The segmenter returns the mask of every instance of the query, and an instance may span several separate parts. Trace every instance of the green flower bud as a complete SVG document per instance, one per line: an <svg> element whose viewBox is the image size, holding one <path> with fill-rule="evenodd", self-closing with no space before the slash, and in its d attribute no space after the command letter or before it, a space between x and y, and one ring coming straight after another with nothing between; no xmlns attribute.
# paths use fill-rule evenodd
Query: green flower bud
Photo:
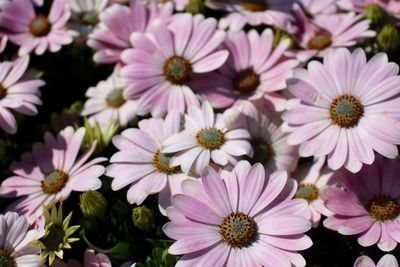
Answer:
<svg viewBox="0 0 400 267"><path fill-rule="evenodd" d="M87 192L83 192L80 196L80 208L82 212L85 217L104 218L107 207L107 201L101 193L97 191L85 191Z"/></svg>
<svg viewBox="0 0 400 267"><path fill-rule="evenodd" d="M384 23L384 21L386 14L385 10L383 9L378 5L374 3L370 3L366 5L364 11L364 15L366 18L371 20L371 24L374 26L378 26Z"/></svg>
<svg viewBox="0 0 400 267"><path fill-rule="evenodd" d="M70 106L68 110L73 114L79 114L83 108L84 105L83 102L79 101L74 102L71 106Z"/></svg>
<svg viewBox="0 0 400 267"><path fill-rule="evenodd" d="M278 46L280 42L281 42L287 39L290 40L290 44L288 48L289 49L293 48L295 46L296 42L296 38L292 35L282 29L278 28L276 28L274 29L274 33L273 46L274 48Z"/></svg>
<svg viewBox="0 0 400 267"><path fill-rule="evenodd" d="M381 30L378 35L377 38L377 42L379 50L388 53L392 53L398 50L400 46L400 34L396 27L395 26L390 24L386 24Z"/></svg>
<svg viewBox="0 0 400 267"><path fill-rule="evenodd" d="M146 232L148 232L153 229L155 228L155 217L153 211L145 206L140 206L142 207L137 207L132 210L132 219L135 226L140 229Z"/></svg>
<svg viewBox="0 0 400 267"><path fill-rule="evenodd" d="M189 2L186 8L186 12L194 14L204 14L205 12L205 7L204 0L189 0Z"/></svg>
<svg viewBox="0 0 400 267"><path fill-rule="evenodd" d="M84 118L84 125L86 132L81 148L84 150L89 148L96 140L97 144L95 152L96 153L102 152L110 143L112 138L119 129L119 124L115 121L111 121L105 126L101 126L96 121L93 127L90 123L87 118Z"/></svg>

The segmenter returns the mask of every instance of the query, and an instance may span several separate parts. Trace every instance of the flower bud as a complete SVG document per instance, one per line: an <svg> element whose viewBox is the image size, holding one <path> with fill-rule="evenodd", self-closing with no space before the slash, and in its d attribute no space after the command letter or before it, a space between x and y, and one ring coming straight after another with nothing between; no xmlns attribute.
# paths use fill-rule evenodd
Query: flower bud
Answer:
<svg viewBox="0 0 400 267"><path fill-rule="evenodd" d="M116 121L111 121L106 125L100 125L97 121L93 125L89 122L87 118L84 118L84 125L86 132L81 148L84 150L88 148L96 141L97 143L95 154L103 151L110 143L112 138L118 130L119 126Z"/></svg>
<svg viewBox="0 0 400 267"><path fill-rule="evenodd" d="M205 12L205 7L204 0L189 0L189 2L186 8L186 12L193 14L204 14Z"/></svg>
<svg viewBox="0 0 400 267"><path fill-rule="evenodd" d="M390 24L386 24L381 30L378 35L377 38L377 42L379 50L388 53L392 53L398 50L400 46L400 36L399 32L396 27L396 26Z"/></svg>
<svg viewBox="0 0 400 267"><path fill-rule="evenodd" d="M135 226L140 229L146 232L148 232L153 229L155 228L155 217L153 211L145 206L140 206L142 207L137 207L132 210L132 219Z"/></svg>
<svg viewBox="0 0 400 267"><path fill-rule="evenodd" d="M107 202L103 195L100 192L96 191L85 191L87 192L83 192L80 196L80 208L84 216L87 217L104 218L107 207Z"/></svg>
<svg viewBox="0 0 400 267"><path fill-rule="evenodd" d="M386 14L385 10L381 8L378 4L372 3L370 3L366 5L364 11L364 15L366 18L371 20L371 24L374 26L378 26L383 24L384 23L385 15Z"/></svg>
<svg viewBox="0 0 400 267"><path fill-rule="evenodd" d="M293 48L295 46L296 42L296 38L292 35L280 28L275 28L274 31L273 47L277 47L279 44L281 42L287 39L290 40L290 44L288 48L289 49Z"/></svg>

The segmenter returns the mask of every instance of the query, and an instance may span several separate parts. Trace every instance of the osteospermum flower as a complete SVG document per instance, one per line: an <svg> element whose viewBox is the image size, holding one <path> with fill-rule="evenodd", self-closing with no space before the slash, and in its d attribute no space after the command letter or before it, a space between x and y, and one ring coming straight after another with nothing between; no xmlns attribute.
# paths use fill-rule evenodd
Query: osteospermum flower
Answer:
<svg viewBox="0 0 400 267"><path fill-rule="evenodd" d="M282 123L281 119L272 112L264 108L264 102L260 101L254 102L244 101L234 107L242 112L241 113L240 123L244 123L242 127L249 131L251 138L251 142L254 152L253 156L250 161L253 163L259 163L263 164L269 174L277 170L282 170L290 172L294 171L297 165L298 155L298 147L287 144L287 140L288 134L283 132L280 127Z"/></svg>
<svg viewBox="0 0 400 267"><path fill-rule="evenodd" d="M167 209L167 214L171 221L164 226L163 230L167 236L177 241L169 247L169 253L175 255L183 254L176 266L303 266L307 263L297 251L306 249L312 245L311 239L302 233L310 230L310 223L304 218L295 214L306 207L306 201L298 199L291 199L295 191L295 184L287 177L287 172L275 172L270 176L266 176L263 166L259 164L252 166L247 161L240 161L231 172L223 171L220 175L210 168L208 173L202 175L202 185L196 181L184 181L182 187L184 193L172 196L172 207Z"/></svg>
<svg viewBox="0 0 400 267"><path fill-rule="evenodd" d="M36 267L40 266L40 262L39 257L40 249L32 245L32 241L41 237L38 231L34 229L29 230L29 224L27 218L23 215L19 215L14 212L8 212L4 215L0 213L0 260L1 266L8 267Z"/></svg>
<svg viewBox="0 0 400 267"><path fill-rule="evenodd" d="M229 27L229 31L234 32L240 31L247 24L254 26L265 24L270 25L277 26L283 29L292 18L291 13L292 4L296 2L296 0L237 0L221 1L215 0L213 1L214 8L223 10L230 13L225 17L220 19L219 26L224 29Z"/></svg>
<svg viewBox="0 0 400 267"><path fill-rule="evenodd" d="M170 137L163 143L162 153L176 153L172 158L170 162L171 166L180 166L185 173L189 173L193 169L196 174L200 175L205 167L211 162L224 166L229 163L233 164L237 161L235 157L247 155L252 157L253 151L249 141L250 137L249 132L245 129L240 127L228 119L227 113L223 114L215 114L210 104L205 100L201 108L193 106L189 107L188 113L185 117L185 130Z"/></svg>
<svg viewBox="0 0 400 267"><path fill-rule="evenodd" d="M13 134L17 132L17 124L13 114L10 112L13 111L32 116L37 114L37 110L36 105L41 105L40 94L39 88L45 84L43 80L31 78L27 73L27 69L29 62L29 56L26 56L19 58L13 62L0 62L0 127L8 133Z"/></svg>
<svg viewBox="0 0 400 267"><path fill-rule="evenodd" d="M34 51L36 55L41 55L47 50L54 52L59 51L63 45L69 44L73 41L73 37L76 36L76 31L66 29L66 23L70 17L70 13L64 0L54 0L48 14L40 13L36 13L32 0L12 0L2 5L2 11L0 14L0 26L8 35L10 41L20 46L18 53L20 56L28 54Z"/></svg>
<svg viewBox="0 0 400 267"><path fill-rule="evenodd" d="M55 259L55 260L51 266L52 267L112 267L112 264L108 256L102 253L95 253L95 251L91 249L86 249L84 255L83 265L79 261L72 259L68 260L67 263L63 262L59 259ZM129 267L130 265L126 266Z"/></svg>
<svg viewBox="0 0 400 267"><path fill-rule="evenodd" d="M144 33L150 30L151 23L156 19L161 19L165 23L169 21L173 11L173 7L171 3L157 4L157 1L149 1L149 3L139 0L135 0L130 2L129 6L114 4L104 10L99 16L100 21L93 33L89 35L88 45L98 51L94 55L94 61L102 63L115 63L120 61L120 56L123 50L131 47L130 38L131 34L135 32L142 32Z"/></svg>
<svg viewBox="0 0 400 267"><path fill-rule="evenodd" d="M386 254L380 259L376 265L375 264L370 257L366 256L361 256L358 258L357 259L354 264L353 267L397 267L399 266L398 262L394 256L390 254Z"/></svg>
<svg viewBox="0 0 400 267"><path fill-rule="evenodd" d="M138 114L143 115L149 112L155 117L164 115L168 111L177 110L183 113L189 105L199 105L199 101L192 91L192 87L195 86L197 74L210 72L220 67L226 61L229 51L217 49L225 37L225 32L216 29L217 21L213 18L205 18L201 15L192 16L191 14L187 14L176 15L175 19L171 22L170 29L161 21L157 20L153 26L154 41L142 34L136 34L132 35L133 46L137 49L126 50L122 55L122 61L128 65L122 68L121 74L130 84L125 96L129 98L139 98Z"/></svg>
<svg viewBox="0 0 400 267"><path fill-rule="evenodd" d="M42 249L40 256L41 262L46 262L47 258L50 266L54 261L56 256L61 259L63 259L63 249L67 249L72 248L70 244L79 240L78 238L70 236L79 229L80 225L70 226L69 227L69 223L72 217L72 211L64 220L63 215L62 204L60 204L59 209L56 208L55 204L52 204L50 208L43 207L43 213L45 221L45 234L41 239L34 242L36 246Z"/></svg>
<svg viewBox="0 0 400 267"><path fill-rule="evenodd" d="M333 177L334 173L324 166L326 161L325 157L314 158L314 161L311 163L305 164L301 166L293 173L293 177L298 181L298 187L296 193L295 198L300 198L305 199L308 203L308 208L310 212L310 216L309 219L313 226L317 227L321 218L321 214L327 216L333 215L333 213L326 207L325 202L321 197L325 190L336 183L336 181Z"/></svg>
<svg viewBox="0 0 400 267"><path fill-rule="evenodd" d="M113 190L119 190L125 186L130 185L127 195L127 200L131 203L141 204L149 194L159 193L159 207L161 212L165 215L165 210L170 204L170 199L171 195L181 192L180 183L185 179L190 178L185 174L183 174L180 168L170 166L170 160L173 154L166 154L161 151L162 145L165 139L181 131L181 116L178 112L168 113L165 120L152 118L148 120L143 120L139 122L139 129L128 129L113 138L113 143L120 151L114 154L110 159L111 165L107 167L107 175L114 178L111 186Z"/></svg>
<svg viewBox="0 0 400 267"><path fill-rule="evenodd" d="M356 15L355 13L325 14L317 16L313 19L308 18L297 4L295 4L293 9L296 15L296 20L295 25L299 25L300 31L295 34L300 50L295 49L286 53L286 55L296 57L302 61L306 61L315 56L318 57L323 57L327 49L353 46L358 42L367 38L373 37L377 34L373 31L369 30L370 20L365 20L362 15Z"/></svg>
<svg viewBox="0 0 400 267"><path fill-rule="evenodd" d="M89 99L86 101L81 113L82 116L89 116L89 120L92 124L97 120L100 124L104 125L115 119L120 126L124 127L132 120L136 117L137 101L128 99L125 99L124 94L127 85L126 82L115 73L113 73L107 80L99 82L96 87L92 87L87 90L86 95Z"/></svg>
<svg viewBox="0 0 400 267"><path fill-rule="evenodd" d="M67 0L68 5L71 11L71 24L72 28L76 30L83 36L87 36L92 31L94 26L99 22L99 14L105 9L108 4L109 0Z"/></svg>
<svg viewBox="0 0 400 267"><path fill-rule="evenodd" d="M336 187L331 187L324 192L323 197L326 201L326 206L335 214L324 221L324 226L330 229L335 230L344 235L354 235L358 234L358 243L365 247L377 244L380 249L384 251L390 251L394 249L400 241L399 234L400 216L400 179L398 179L398 173L400 169L400 159L389 160L378 156L373 165L365 165L359 173L354 174L345 170L339 173L339 178L343 189Z"/></svg>
<svg viewBox="0 0 400 267"><path fill-rule="evenodd" d="M199 92L217 108L225 108L231 106L237 99L248 99L253 100L261 97L265 97L274 103L273 99L279 96L275 93L286 88L285 79L292 77L293 69L300 63L296 60L288 59L283 55L290 45L290 41L286 39L273 48L274 36L271 29L267 29L260 35L255 30L251 30L248 34L242 31L238 33L228 35L224 42L224 46L229 52L229 57L226 63L217 71L203 76L196 86Z"/></svg>
<svg viewBox="0 0 400 267"><path fill-rule="evenodd" d="M8 209L25 214L31 223L42 214L42 205L46 206L50 204L67 198L72 191L78 191L95 190L101 187L101 181L97 178L104 173L105 167L96 164L106 160L106 158L96 158L88 162L87 161L95 148L95 143L78 158L77 158L80 147L85 134L85 128L80 128L76 131L71 127L67 127L59 133L56 137L49 133L44 134L45 143L35 143L31 153L26 153L22 155L22 161L12 164L10 168L14 175L3 181L0 187L0 195L3 197L22 197L9 206Z"/></svg>
<svg viewBox="0 0 400 267"><path fill-rule="evenodd" d="M306 70L302 69L295 73L295 77L287 81L289 91L298 98L288 105L288 110L283 114L284 124L284 130L291 132L288 138L288 144L300 144L299 150L300 156L328 156L328 164L330 168L335 170L343 166L354 173L361 169L362 163L370 164L375 160L374 150L388 158L394 158L399 154L395 144L400 144L400 124L399 120L400 88L400 78L397 64L388 62L386 54L378 53L367 62L363 49L356 49L352 54L346 49L331 50L325 55L323 64L316 61L309 62Z"/></svg>

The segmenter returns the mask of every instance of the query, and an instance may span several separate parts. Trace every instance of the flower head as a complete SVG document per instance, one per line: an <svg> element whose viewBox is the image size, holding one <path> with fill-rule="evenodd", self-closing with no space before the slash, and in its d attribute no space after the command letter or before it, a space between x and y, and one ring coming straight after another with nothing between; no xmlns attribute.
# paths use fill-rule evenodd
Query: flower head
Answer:
<svg viewBox="0 0 400 267"><path fill-rule="evenodd" d="M205 18L201 15L180 14L175 16L168 29L162 21L158 20L153 24L153 32L154 38L151 39L142 34L132 34L134 49L127 50L122 55L123 62L127 65L121 69L121 76L125 78L129 84L126 94L126 98L139 98L138 115L144 115L150 112L155 117L163 116L166 112L177 110L183 113L191 105L199 105L199 100L192 90L200 78L197 74L210 72L220 67L226 60L228 56L228 51L218 49L225 37L225 33L216 29L217 21L213 18Z"/></svg>
<svg viewBox="0 0 400 267"><path fill-rule="evenodd" d="M375 266L375 264L370 257L366 256L361 256L358 258L357 259L354 264L353 267L397 267L399 266L398 262L394 256L390 254L387 254L383 256Z"/></svg>
<svg viewBox="0 0 400 267"><path fill-rule="evenodd" d="M39 231L35 229L29 229L29 224L27 218L23 215L19 215L14 212L8 212L5 214L0 214L0 265L6 267L25 267L29 266L36 267L40 266L40 261L39 257L40 249L34 246L31 242L41 237Z"/></svg>
<svg viewBox="0 0 400 267"><path fill-rule="evenodd" d="M288 139L289 144L300 145L299 150L300 156L328 156L328 164L330 168L336 170L343 166L355 173L361 169L362 163L370 164L375 160L374 150L389 158L394 158L399 154L395 144L400 144L400 128L399 115L396 109L400 102L400 76L398 76L398 66L394 63L389 63L386 55L382 53L377 54L367 62L365 52L361 49L357 49L352 53L346 49L331 50L325 55L323 64L313 60L307 65L308 70L302 69L295 73L295 77L287 81L289 90L297 99L288 104L288 110L283 114L284 124L284 130L290 132Z"/></svg>
<svg viewBox="0 0 400 267"><path fill-rule="evenodd" d="M189 107L188 113L185 116L185 127L183 131L168 138L163 144L162 153L176 153L171 160L172 166L180 166L185 173L189 173L193 169L195 174L200 175L205 167L209 165L210 161L223 166L227 165L230 161L231 164L238 162L235 157L247 155L252 157L253 151L249 141L250 137L249 132L245 129L238 126L235 122L230 120L227 112L223 114L215 114L210 104L206 100L200 108L193 106Z"/></svg>
<svg viewBox="0 0 400 267"><path fill-rule="evenodd" d="M354 235L358 234L358 243L365 247L377 244L380 249L384 251L392 251L400 240L398 236L400 221L400 179L398 179L398 172L400 169L400 159L390 160L378 156L371 166L365 165L359 173L354 174L345 170L341 171L338 176L341 184L344 188L333 187L326 189L322 197L326 202L326 206L335 214L327 218L324 222L324 226L330 229L335 230L344 235Z"/></svg>
<svg viewBox="0 0 400 267"><path fill-rule="evenodd" d="M199 82L194 86L200 94L206 98L215 108L225 108L231 106L236 101L240 99L247 99L252 100L264 97L273 102L273 98L277 96L276 92L286 88L285 79L292 77L293 69L298 66L299 62L293 59L289 59L284 56L285 51L287 51L290 44L290 40L285 40L279 43L275 48L273 47L274 35L271 29L265 29L261 35L254 30L252 30L248 33L241 31L237 33L228 35L223 44L225 48L229 51L229 57L226 63L216 71L209 74L205 74Z"/></svg>
<svg viewBox="0 0 400 267"><path fill-rule="evenodd" d="M17 123L11 111L15 111L27 115L36 115L38 111L37 110L36 105L42 105L39 88L45 84L44 80L34 79L26 75L29 62L29 56L24 56L12 62L0 62L0 127L9 134L13 134L17 132Z"/></svg>
<svg viewBox="0 0 400 267"><path fill-rule="evenodd" d="M140 0L130 1L130 5L126 6L119 4L114 4L105 9L99 16L100 22L89 36L88 45L98 51L94 54L94 61L102 63L114 63L119 62L122 51L131 47L130 39L131 33L138 32L144 33L149 31L151 23L156 19L160 19L165 23L169 21L173 11L173 7L171 3L161 4L157 5L157 1L149 1L149 3Z"/></svg>
<svg viewBox="0 0 400 267"><path fill-rule="evenodd" d="M172 197L172 207L167 209L167 214L171 222L164 225L163 230L168 237L177 240L169 249L169 253L175 255L183 255L178 262L178 266L291 266L305 266L305 260L297 251L306 249L311 246L312 240L303 234L310 229L310 223L304 218L296 214L306 208L306 201L298 199L292 199L296 189L292 180L287 178L287 172L275 172L270 176L266 176L262 165L258 164L251 166L247 161L240 161L234 168L232 172L224 171L220 174L209 168L207 173L202 174L202 183L195 181L186 181L182 183L183 193Z"/></svg>
<svg viewBox="0 0 400 267"><path fill-rule="evenodd" d="M78 158L77 157L85 132L84 128L80 128L76 131L71 127L67 127L59 133L56 137L49 133L45 133L45 143L34 143L32 152L23 154L22 161L12 164L10 168L14 175L3 181L0 187L0 195L3 197L21 197L9 206L8 210L17 211L23 213L28 217L31 223L42 214L42 207L67 198L72 191L80 191L95 190L101 187L101 181L97 178L104 173L105 168L97 163L107 160L104 158L96 158L88 162L87 161L95 148L95 143Z"/></svg>
<svg viewBox="0 0 400 267"><path fill-rule="evenodd" d="M54 0L48 14L40 13L36 13L32 0L16 0L12 1L7 1L2 6L2 11L0 14L0 26L7 34L11 42L20 46L18 53L21 56L31 53L33 51L38 55L42 54L47 50L54 52L59 51L63 45L69 44L73 41L73 37L77 34L75 31L66 29L66 23L70 17L70 13L64 0ZM18 20L14 19L18 16Z"/></svg>

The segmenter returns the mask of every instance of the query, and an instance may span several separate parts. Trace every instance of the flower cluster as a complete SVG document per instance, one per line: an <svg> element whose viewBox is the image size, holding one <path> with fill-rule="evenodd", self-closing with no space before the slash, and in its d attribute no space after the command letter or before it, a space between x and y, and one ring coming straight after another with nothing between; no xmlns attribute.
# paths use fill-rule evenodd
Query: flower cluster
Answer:
<svg viewBox="0 0 400 267"><path fill-rule="evenodd" d="M72 266L99 267L126 266L283 267L312 265L397 267L396 248L400 240L400 159L397 147L400 143L400 77L399 73L400 31L400 5L398 0L37 0L0 0L0 169L0 267ZM330 249L349 256L336 258Z"/></svg>

